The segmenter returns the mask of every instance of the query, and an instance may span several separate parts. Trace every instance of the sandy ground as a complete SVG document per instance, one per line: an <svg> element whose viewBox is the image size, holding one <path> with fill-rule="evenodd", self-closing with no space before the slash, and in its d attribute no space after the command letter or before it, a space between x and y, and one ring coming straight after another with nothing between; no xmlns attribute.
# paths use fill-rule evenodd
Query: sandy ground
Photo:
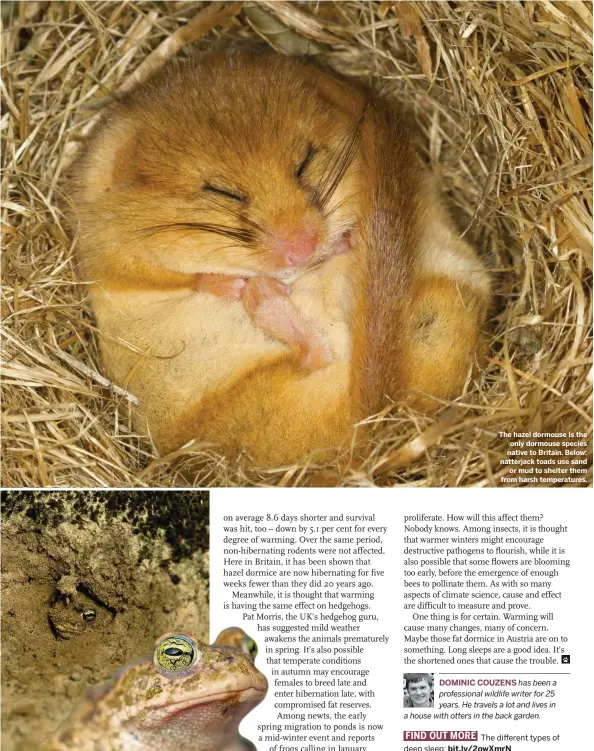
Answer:
<svg viewBox="0 0 594 751"><path fill-rule="evenodd" d="M155 639L167 631L185 630L208 642L208 493L192 491L150 492L112 491L19 491L2 493L2 637L3 655L2 748L6 751L30 751L68 715L84 688L107 680L117 668L151 651Z"/></svg>

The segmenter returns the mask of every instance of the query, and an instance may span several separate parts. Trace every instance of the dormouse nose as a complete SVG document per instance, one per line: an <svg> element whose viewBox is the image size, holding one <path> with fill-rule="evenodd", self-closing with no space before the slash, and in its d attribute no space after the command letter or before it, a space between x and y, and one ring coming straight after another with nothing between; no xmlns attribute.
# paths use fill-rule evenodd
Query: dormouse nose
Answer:
<svg viewBox="0 0 594 751"><path fill-rule="evenodd" d="M271 252L276 262L280 265L297 267L305 265L316 250L319 240L319 233L317 229L306 225L274 230L269 239Z"/></svg>

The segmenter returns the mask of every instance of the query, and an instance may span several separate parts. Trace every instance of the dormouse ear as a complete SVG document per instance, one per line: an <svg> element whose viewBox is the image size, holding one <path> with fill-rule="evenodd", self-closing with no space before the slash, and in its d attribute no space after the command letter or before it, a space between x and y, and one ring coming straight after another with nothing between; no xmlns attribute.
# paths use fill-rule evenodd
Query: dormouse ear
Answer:
<svg viewBox="0 0 594 751"><path fill-rule="evenodd" d="M146 177L142 172L141 155L141 140L136 124L117 117L113 122L107 122L95 138L91 149L84 160L82 179L87 198L91 200L107 192L128 187L137 187L146 182Z"/></svg>
<svg viewBox="0 0 594 751"><path fill-rule="evenodd" d="M138 134L135 129L131 129L128 133L122 135L114 145L113 160L111 166L111 180L113 187L125 187L145 182L142 173L140 161L140 139Z"/></svg>
<svg viewBox="0 0 594 751"><path fill-rule="evenodd" d="M344 113L351 120L356 120L365 105L366 99L367 98L363 91L353 84L333 77L320 70L316 70L316 85L320 98L328 102L335 108Z"/></svg>

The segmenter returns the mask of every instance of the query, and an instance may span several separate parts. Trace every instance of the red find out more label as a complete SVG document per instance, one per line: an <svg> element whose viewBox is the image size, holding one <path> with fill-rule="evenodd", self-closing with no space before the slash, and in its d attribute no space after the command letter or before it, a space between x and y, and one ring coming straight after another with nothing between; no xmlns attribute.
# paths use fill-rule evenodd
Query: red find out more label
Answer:
<svg viewBox="0 0 594 751"><path fill-rule="evenodd" d="M460 740L478 740L478 731L464 731L414 730L408 730L403 732L403 740L408 741L428 741L441 740L445 741Z"/></svg>

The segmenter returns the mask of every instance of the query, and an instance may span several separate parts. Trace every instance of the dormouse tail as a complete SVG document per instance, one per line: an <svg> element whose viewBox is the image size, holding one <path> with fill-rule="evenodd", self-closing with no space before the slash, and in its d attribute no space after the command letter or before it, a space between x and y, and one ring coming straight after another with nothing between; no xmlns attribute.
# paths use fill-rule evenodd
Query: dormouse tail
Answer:
<svg viewBox="0 0 594 751"><path fill-rule="evenodd" d="M473 249L459 234L441 203L433 182L422 166L405 127L390 105L378 100L370 100L361 132L364 194L356 254L354 288L357 292L353 322L353 354L350 384L353 418L361 419L378 412L391 401L406 401L424 410L436 409L442 402L459 396L470 373L480 359L484 345L482 333L489 301L489 282L486 270Z"/></svg>
<svg viewBox="0 0 594 751"><path fill-rule="evenodd" d="M353 321L353 368L351 378L351 397L355 419L377 413L404 386L402 372L405 345L403 328L413 284L413 265L419 241L423 198L423 172L409 136L399 117L386 102L370 98L361 134L363 161L363 208L359 229L354 287L357 291Z"/></svg>

